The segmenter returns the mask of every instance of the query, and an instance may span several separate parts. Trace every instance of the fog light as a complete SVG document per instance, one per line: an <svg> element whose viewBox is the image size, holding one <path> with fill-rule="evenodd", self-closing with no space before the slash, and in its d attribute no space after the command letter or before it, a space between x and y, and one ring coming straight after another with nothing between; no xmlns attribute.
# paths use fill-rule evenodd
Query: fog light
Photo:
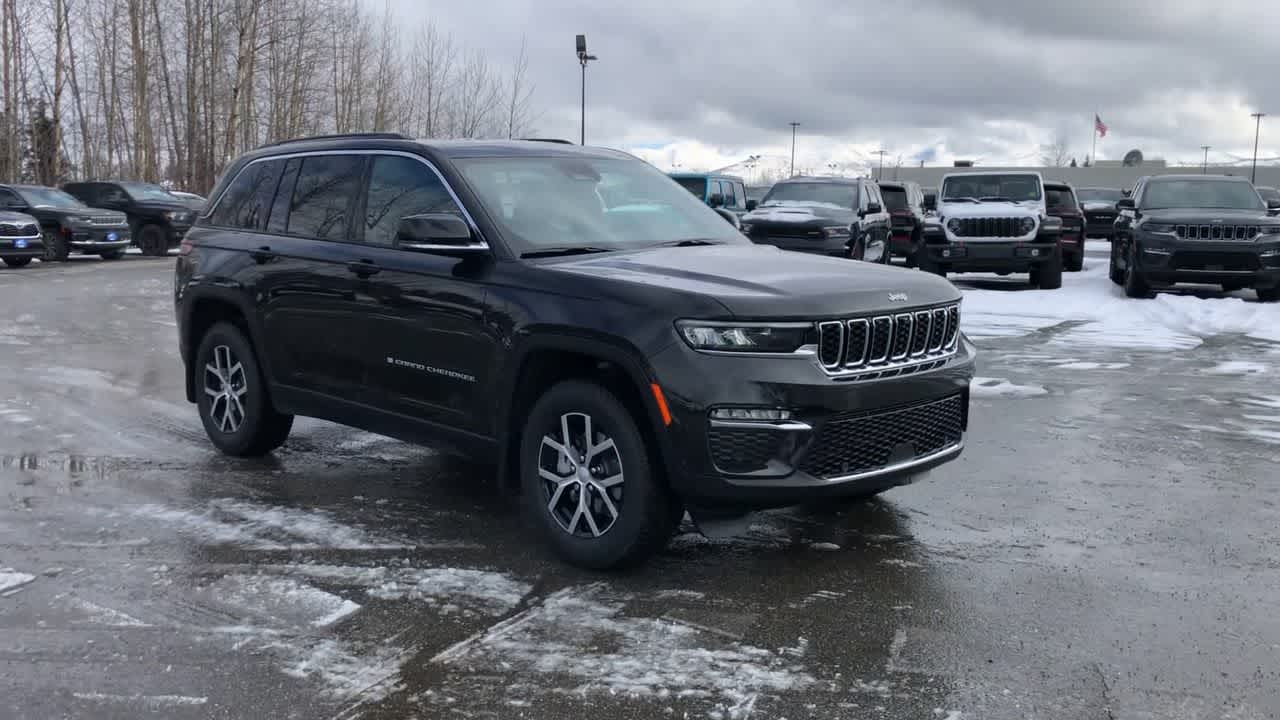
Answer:
<svg viewBox="0 0 1280 720"><path fill-rule="evenodd" d="M942 251L942 256L946 258L950 258L951 256L951 251L948 249Z"/></svg>
<svg viewBox="0 0 1280 720"><path fill-rule="evenodd" d="M1030 253L1032 257L1038 257L1040 254L1040 250L1035 248L1033 248Z"/></svg>
<svg viewBox="0 0 1280 720"><path fill-rule="evenodd" d="M711 412L712 419L729 420L758 421L778 421L789 420L793 414L788 410L761 408L714 408Z"/></svg>

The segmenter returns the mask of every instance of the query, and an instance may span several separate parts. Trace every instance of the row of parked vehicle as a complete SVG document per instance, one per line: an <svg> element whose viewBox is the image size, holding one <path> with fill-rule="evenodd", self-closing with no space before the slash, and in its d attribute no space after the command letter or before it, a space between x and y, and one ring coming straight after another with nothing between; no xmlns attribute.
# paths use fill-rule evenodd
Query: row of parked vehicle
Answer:
<svg viewBox="0 0 1280 720"><path fill-rule="evenodd" d="M1169 175L1141 177L1132 189L1076 188L1066 183L1045 181L1039 172L957 172L944 177L939 191L908 181L874 181L866 178L796 177L775 184L759 203L744 199L742 179L723 175L674 174L676 181L715 208L756 243L883 264L900 255L907 264L944 276L952 272L1027 273L1032 284L1046 290L1061 287L1063 273L1083 269L1086 237L1100 237L1112 241L1111 278L1133 297L1148 297L1155 289L1182 283L1217 284L1227 291L1253 287L1263 301L1277 300L1280 271L1280 190L1255 186L1241 177L1213 175Z"/></svg>
<svg viewBox="0 0 1280 720"><path fill-rule="evenodd" d="M144 255L162 256L179 243L205 204L204 198L193 194L168 190L158 185L134 182L96 181L69 183L60 188L36 185L14 184L0 185L0 258L9 267L24 267L37 257L47 261L62 261L72 254L98 255L105 260L120 259L130 245L136 245Z"/></svg>

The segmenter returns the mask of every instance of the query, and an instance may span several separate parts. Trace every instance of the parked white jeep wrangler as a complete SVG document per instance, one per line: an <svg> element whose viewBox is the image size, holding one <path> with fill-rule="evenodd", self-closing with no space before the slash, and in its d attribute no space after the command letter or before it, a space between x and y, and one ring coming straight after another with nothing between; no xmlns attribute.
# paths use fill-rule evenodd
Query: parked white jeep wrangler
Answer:
<svg viewBox="0 0 1280 720"><path fill-rule="evenodd" d="M1043 289L1055 289L1061 286L1063 261L1059 240L1062 220L1048 216L1042 177L1038 172L955 172L944 177L937 198L937 214L926 223L924 252L919 255L921 268L943 276L950 272L1029 273L1031 282Z"/></svg>

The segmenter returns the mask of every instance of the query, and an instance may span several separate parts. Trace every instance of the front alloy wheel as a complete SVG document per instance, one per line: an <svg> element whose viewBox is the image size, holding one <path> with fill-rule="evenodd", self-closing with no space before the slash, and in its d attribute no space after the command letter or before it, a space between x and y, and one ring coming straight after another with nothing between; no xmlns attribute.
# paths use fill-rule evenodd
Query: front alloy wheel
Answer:
<svg viewBox="0 0 1280 720"><path fill-rule="evenodd" d="M560 415L560 431L544 435L538 461L538 471L548 512L563 531L574 537L599 538L612 529L618 519L623 497L624 475L621 456L613 439L598 428L589 414L576 412Z"/></svg>
<svg viewBox="0 0 1280 720"><path fill-rule="evenodd" d="M207 363L204 369L204 393L211 398L209 414L215 425L221 432L232 433L237 432L246 418L245 403L249 387L244 367L228 345L218 345L213 350L213 362Z"/></svg>

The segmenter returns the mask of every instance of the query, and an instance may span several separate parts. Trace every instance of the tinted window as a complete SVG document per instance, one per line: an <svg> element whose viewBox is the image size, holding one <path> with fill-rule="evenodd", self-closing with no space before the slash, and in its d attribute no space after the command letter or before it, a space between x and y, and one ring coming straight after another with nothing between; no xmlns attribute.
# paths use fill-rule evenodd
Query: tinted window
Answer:
<svg viewBox="0 0 1280 720"><path fill-rule="evenodd" d="M19 205L23 204L17 194L7 189L0 188L0 205Z"/></svg>
<svg viewBox="0 0 1280 720"><path fill-rule="evenodd" d="M96 191L96 201L104 203L127 203L129 199L128 195L119 187L115 185L99 184L94 187Z"/></svg>
<svg viewBox="0 0 1280 720"><path fill-rule="evenodd" d="M428 213L460 213L444 185L432 170L416 159L399 156L377 156L373 160L365 212L364 238L367 243L378 245L391 245L397 233L399 222L404 217Z"/></svg>
<svg viewBox="0 0 1280 720"><path fill-rule="evenodd" d="M268 232L282 234L287 231L288 213L291 199L301 164L301 158L291 158L285 163L283 172L276 191L266 228Z"/></svg>
<svg viewBox="0 0 1280 720"><path fill-rule="evenodd" d="M884 187L879 189L884 199L885 209L891 211L908 209L908 194L906 190L901 188L888 187Z"/></svg>
<svg viewBox="0 0 1280 720"><path fill-rule="evenodd" d="M1120 189L1102 188L1078 188L1076 192L1078 199L1082 202L1105 202L1114 203L1120 201L1124 196Z"/></svg>
<svg viewBox="0 0 1280 720"><path fill-rule="evenodd" d="M287 234L329 240L346 240L348 231L348 216L351 200L358 190L365 157L357 155L321 155L304 158L294 189L287 226Z"/></svg>
<svg viewBox="0 0 1280 720"><path fill-rule="evenodd" d="M213 225L253 230L265 229L281 171L285 163L282 159L251 164L239 173L223 195L210 219Z"/></svg>
<svg viewBox="0 0 1280 720"><path fill-rule="evenodd" d="M724 205L730 207L734 207L738 204L735 192L734 183L730 181L721 181L721 189L724 199Z"/></svg>
<svg viewBox="0 0 1280 720"><path fill-rule="evenodd" d="M1045 188L1046 204L1047 208L1053 210L1075 210L1077 207L1073 196L1070 190L1063 189Z"/></svg>
<svg viewBox="0 0 1280 720"><path fill-rule="evenodd" d="M1041 182L1036 176L1020 174L998 175L975 174L948 177L943 184L941 193L943 201L966 198L979 199L1002 199L1014 201L1032 201L1041 199Z"/></svg>
<svg viewBox="0 0 1280 720"><path fill-rule="evenodd" d="M736 202L736 206L740 207L745 206L746 196L745 188L741 182L733 182Z"/></svg>
<svg viewBox="0 0 1280 720"><path fill-rule="evenodd" d="M1188 180L1154 180L1147 183L1141 188L1140 206L1144 208L1201 208L1263 210L1264 205L1251 184L1241 181L1192 179Z"/></svg>
<svg viewBox="0 0 1280 720"><path fill-rule="evenodd" d="M794 202L809 202L833 205L846 209L851 209L857 205L857 185L851 184L796 182L782 182L773 186L760 204L772 204Z"/></svg>
<svg viewBox="0 0 1280 720"><path fill-rule="evenodd" d="M706 195L707 181L702 178L680 177L682 178L675 178L676 182L700 199L704 199Z"/></svg>

